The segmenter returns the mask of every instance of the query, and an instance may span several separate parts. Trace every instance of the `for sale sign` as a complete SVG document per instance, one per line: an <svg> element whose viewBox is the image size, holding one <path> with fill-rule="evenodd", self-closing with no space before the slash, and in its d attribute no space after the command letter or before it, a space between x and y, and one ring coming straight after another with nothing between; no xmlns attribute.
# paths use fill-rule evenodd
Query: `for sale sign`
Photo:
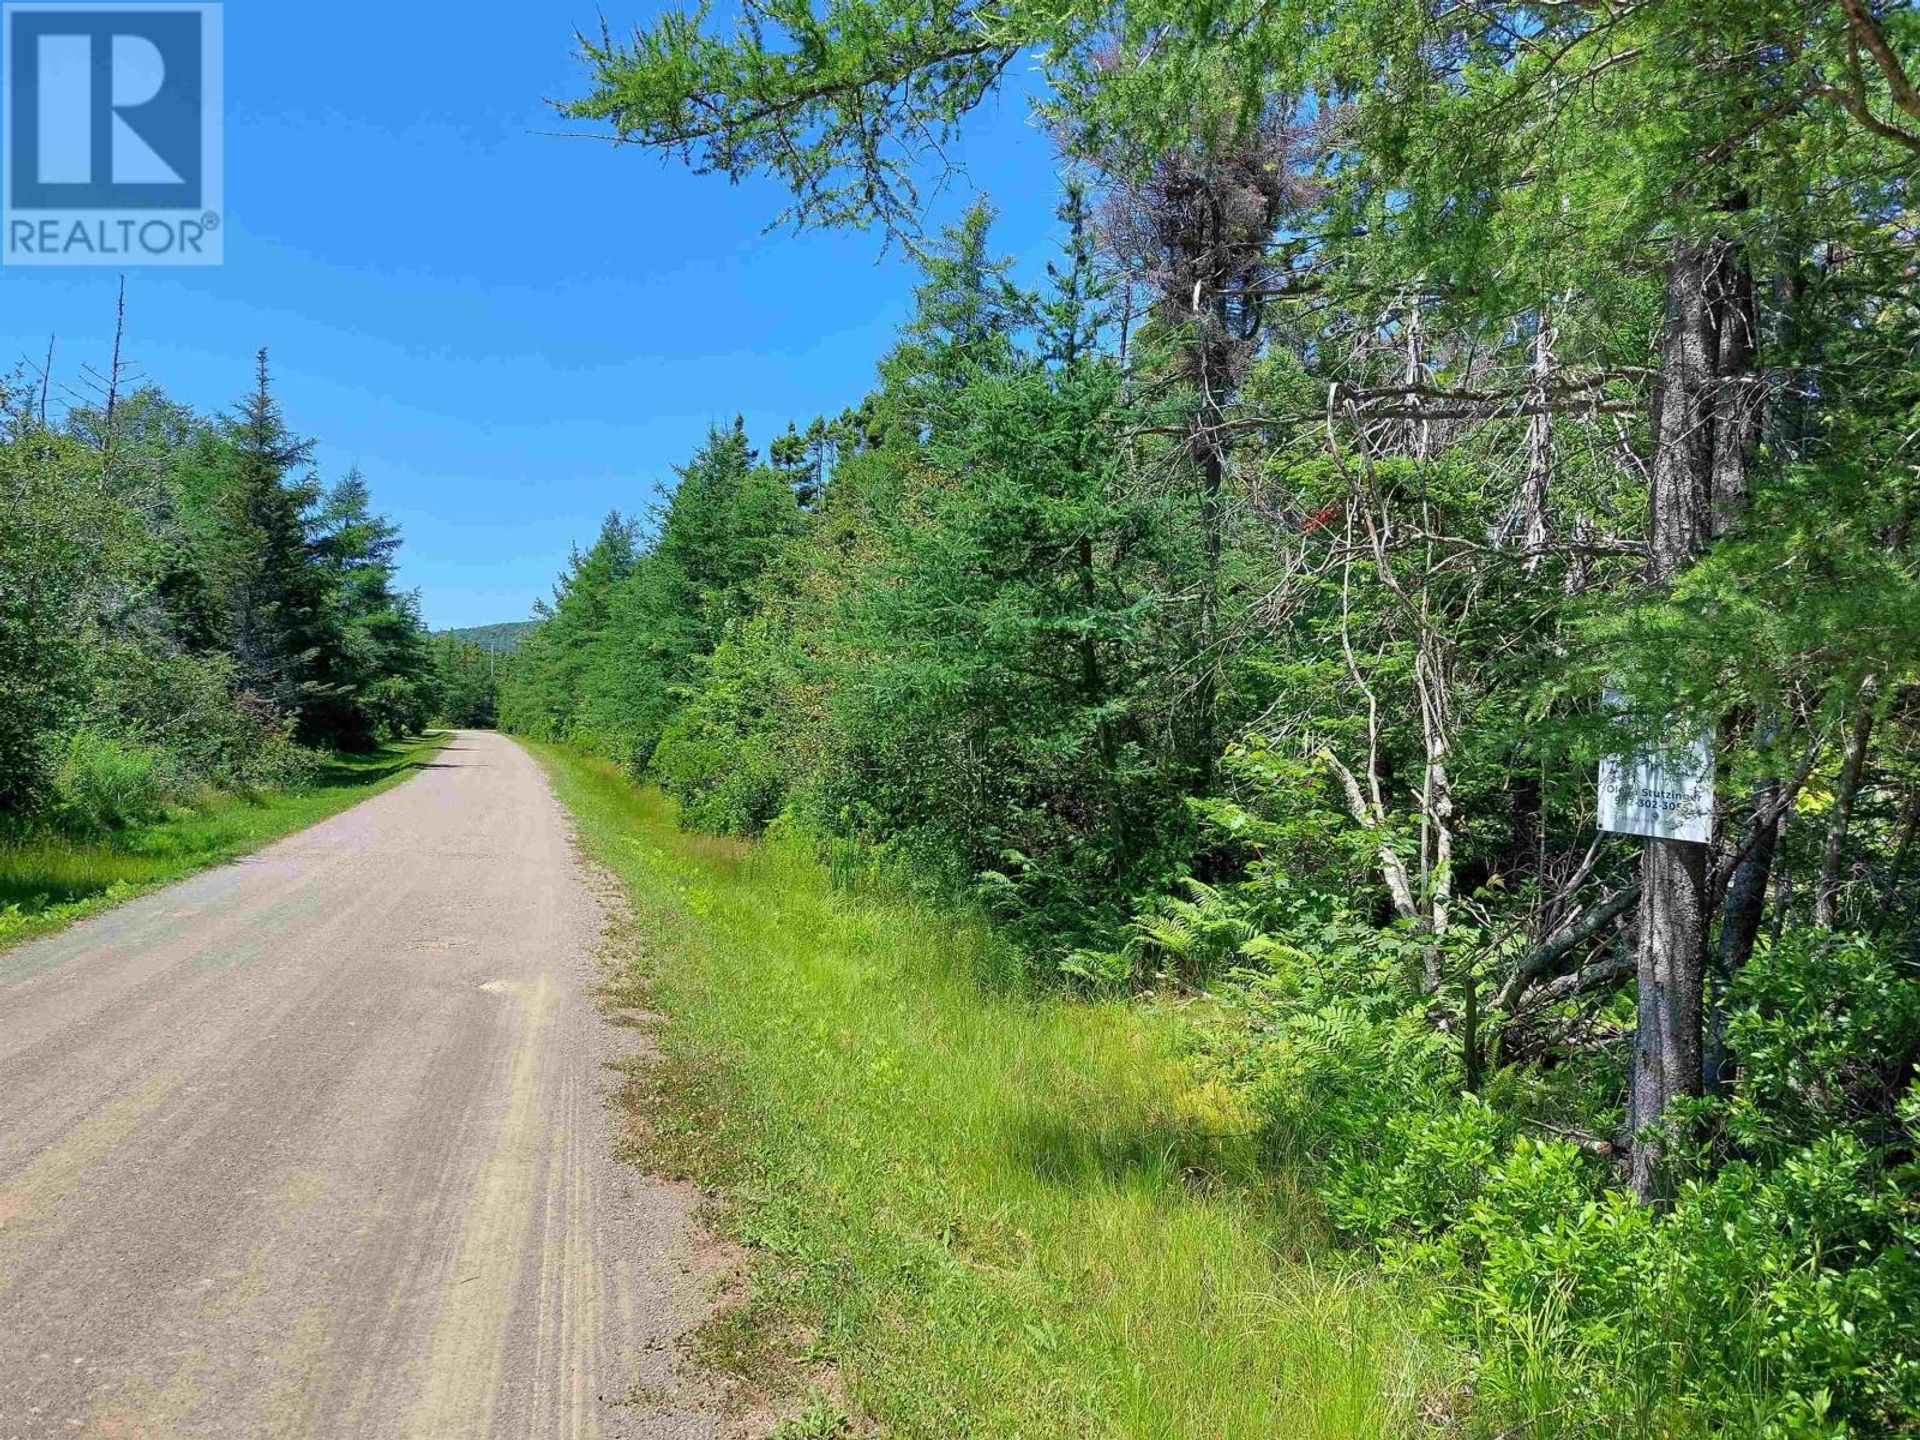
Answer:
<svg viewBox="0 0 1920 1440"><path fill-rule="evenodd" d="M1676 725L1652 742L1601 760L1599 778L1599 828L1604 831L1655 838L1706 843L1711 839L1715 799L1715 763L1712 733L1701 728ZM1625 710L1624 698L1610 691L1606 698L1610 708Z"/></svg>

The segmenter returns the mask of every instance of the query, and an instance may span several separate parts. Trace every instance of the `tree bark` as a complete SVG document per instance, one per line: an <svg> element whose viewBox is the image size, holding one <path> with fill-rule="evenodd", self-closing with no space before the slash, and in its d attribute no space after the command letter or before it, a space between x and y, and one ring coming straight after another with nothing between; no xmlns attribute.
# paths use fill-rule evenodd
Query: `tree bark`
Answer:
<svg viewBox="0 0 1920 1440"><path fill-rule="evenodd" d="M1201 473L1200 524L1203 551L1198 623L1199 669L1193 689L1192 765L1203 786L1211 780L1218 757L1216 739L1219 680L1218 638L1220 606L1220 574L1223 551L1223 493L1227 464L1222 413L1209 398L1195 421L1191 453Z"/></svg>
<svg viewBox="0 0 1920 1440"><path fill-rule="evenodd" d="M1640 919L1636 964L1638 1002L1631 1097L1632 1184L1642 1203L1657 1203L1671 1193L1660 1126L1672 1101L1702 1094L1704 1083L1702 1010L1706 919L1706 847L1693 842L1650 840L1643 856Z"/></svg>
<svg viewBox="0 0 1920 1440"><path fill-rule="evenodd" d="M1749 804L1751 845L1735 864L1723 905L1716 963L1710 977L1711 994L1708 1001L1704 1085L1709 1092L1721 1093L1730 1085L1730 1061L1726 1048L1724 1030L1725 993L1732 980L1750 960L1765 916L1769 884L1780 831L1782 782L1774 776L1755 785Z"/></svg>
<svg viewBox="0 0 1920 1440"><path fill-rule="evenodd" d="M1493 1000L1494 1008L1512 1010L1534 985L1551 975L1560 961L1596 935L1638 902L1640 891L1636 884L1629 885L1566 922L1518 965Z"/></svg>
<svg viewBox="0 0 1920 1440"><path fill-rule="evenodd" d="M1833 929L1837 923L1846 849L1851 817L1861 780L1874 720L1871 685L1863 689L1855 722L1847 738L1826 837L1823 859L1816 886L1816 922L1821 929Z"/></svg>
<svg viewBox="0 0 1920 1440"><path fill-rule="evenodd" d="M1708 907L1706 846L1682 840L1648 839L1642 855L1640 920L1636 950L1637 1016L1630 1094L1631 1174L1635 1193L1642 1202L1657 1203L1669 1192L1660 1126L1674 1100L1701 1094L1704 1081L1702 1016ZM1716 404L1719 391L1720 339L1714 311L1726 260L1722 244L1678 241L1668 266L1658 385L1654 396L1648 580L1665 587L1704 549L1712 531Z"/></svg>
<svg viewBox="0 0 1920 1440"><path fill-rule="evenodd" d="M1748 504L1752 466L1761 440L1766 408L1754 365L1758 342L1757 287L1741 247L1729 244L1722 249L1711 299L1716 343L1710 534L1716 539L1728 533L1742 517ZM1724 994L1733 977L1749 962L1765 912L1767 891L1779 835L1781 783L1776 777L1757 784L1751 798L1750 844L1734 868L1724 900L1717 960L1709 977L1703 1083L1710 1090L1720 1090L1728 1083L1730 1065L1724 1041ZM1731 208L1744 211L1748 202L1740 196Z"/></svg>
<svg viewBox="0 0 1920 1440"><path fill-rule="evenodd" d="M1538 567L1549 542L1548 506L1552 467L1552 439L1551 416L1545 413L1546 388L1553 368L1552 333L1549 310L1542 305L1537 322L1532 369L1535 395L1542 401L1540 412L1529 417L1528 462L1522 493L1522 520L1524 533L1525 567L1530 573Z"/></svg>
<svg viewBox="0 0 1920 1440"><path fill-rule="evenodd" d="M1920 825L1920 790L1909 795L1905 805L1898 837L1879 892L1877 910L1871 932L1876 937L1885 931L1891 913L1892 901L1898 891L1907 856Z"/></svg>
<svg viewBox="0 0 1920 1440"><path fill-rule="evenodd" d="M1727 974L1735 973L1750 960L1765 913L1767 891L1780 831L1782 781L1773 776L1755 785L1750 801L1752 845L1733 867L1724 904L1719 945L1720 968Z"/></svg>
<svg viewBox="0 0 1920 1440"><path fill-rule="evenodd" d="M1681 240L1669 262L1658 380L1654 394L1648 580L1663 587L1703 551L1710 533L1712 485L1715 469L1714 425L1719 344L1712 304L1721 262L1716 244Z"/></svg>
<svg viewBox="0 0 1920 1440"><path fill-rule="evenodd" d="M1758 323L1755 279L1740 246L1720 245L1710 301L1716 346L1713 403L1713 458L1710 483L1710 526L1713 539L1728 533L1745 513L1749 496L1751 468L1760 442L1765 409L1764 392L1754 369ZM1746 209L1743 199L1734 208Z"/></svg>

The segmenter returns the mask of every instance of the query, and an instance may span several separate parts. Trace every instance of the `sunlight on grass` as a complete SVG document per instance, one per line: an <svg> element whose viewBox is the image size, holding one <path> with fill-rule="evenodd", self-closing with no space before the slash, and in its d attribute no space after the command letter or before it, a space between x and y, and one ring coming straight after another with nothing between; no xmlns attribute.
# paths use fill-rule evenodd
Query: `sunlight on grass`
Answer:
<svg viewBox="0 0 1920 1440"><path fill-rule="evenodd" d="M445 732L386 746L368 755L330 757L312 786L295 793L254 796L217 795L196 806L178 808L162 823L134 828L94 843L47 837L0 845L0 947L45 933L155 887L247 853L337 813L409 777L448 741Z"/></svg>
<svg viewBox="0 0 1920 1440"><path fill-rule="evenodd" d="M1411 1300L1317 1247L1311 1204L1257 1164L1228 1097L1194 1088L1178 1060L1179 1017L1137 1007L986 994L971 977L994 970L994 938L980 927L891 895L837 892L814 860L795 846L716 844L678 835L665 799L633 788L612 768L545 748L541 751L592 852L626 881L635 898L641 999L667 1015L663 1063L635 1079L648 1107L643 1160L722 1188L732 1204L724 1224L763 1255L749 1312L779 1336L817 1325L816 1356L838 1362L851 1399L898 1434L1368 1437L1403 1433L1445 1384L1438 1355L1421 1342ZM763 1363L732 1321L723 1350L749 1369Z"/></svg>

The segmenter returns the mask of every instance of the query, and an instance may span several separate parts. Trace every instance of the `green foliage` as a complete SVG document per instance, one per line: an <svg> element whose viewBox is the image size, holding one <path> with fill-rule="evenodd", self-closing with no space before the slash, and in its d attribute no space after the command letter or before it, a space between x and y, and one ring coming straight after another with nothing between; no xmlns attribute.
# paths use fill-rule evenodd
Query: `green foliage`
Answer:
<svg viewBox="0 0 1920 1440"><path fill-rule="evenodd" d="M91 577L116 565L124 515L99 500L89 455L77 442L36 429L0 446L0 814L19 815L44 801L60 733L82 704L87 688L86 630Z"/></svg>
<svg viewBox="0 0 1920 1440"><path fill-rule="evenodd" d="M869 863L983 903L1044 974L1104 1001L1141 989L1212 997L1197 1048L1343 1236L1439 1283L1435 1319L1477 1363L1471 1396L1445 1418L1470 1433L1862 1435L1911 1431L1914 998L1920 818L1920 551L1915 496L1914 83L1920 17L1907 5L1444 6L1402 0L1114 7L749 3L740 15L670 11L629 41L584 39L587 91L567 112L718 173L783 181L798 224L879 224L922 262L913 313L865 402L777 439L772 474L798 501L776 539L749 527L722 586L688 586L712 551L665 557L680 499L593 634L554 627L538 675L582 666L566 721L527 731L584 739L661 780L699 827L805 834L846 869ZM970 112L999 90L1016 56L1030 59L1036 108L1069 162L1065 249L1045 298L1022 294L991 247L985 205L929 241L915 195ZM1642 886L1635 847L1594 835L1596 766L1679 728L1712 736L1720 789L1697 923ZM750 472L715 436L694 466ZM688 472L686 519L708 506Z"/></svg>
<svg viewBox="0 0 1920 1440"><path fill-rule="evenodd" d="M430 647L433 668L432 723L459 728L493 728L498 718L501 657L498 649L462 638L462 632L448 632L433 638Z"/></svg>
<svg viewBox="0 0 1920 1440"><path fill-rule="evenodd" d="M72 736L52 781L54 813L61 826L80 836L95 835L160 818L167 800L175 796L179 778L170 772L167 753L154 747L116 739L85 728Z"/></svg>
<svg viewBox="0 0 1920 1440"><path fill-rule="evenodd" d="M514 621L482 626L460 628L436 633L435 639L450 637L496 655L510 653L534 626L535 621Z"/></svg>
<svg viewBox="0 0 1920 1440"><path fill-rule="evenodd" d="M1176 870L1192 832L1184 811L1163 801L1197 779L1180 744L1191 618L1174 597L1194 584L1203 558L1191 532L1192 496L1141 490L1121 437L1139 418L1119 367L1095 351L1106 303L1081 208L1070 212L1070 248L1043 310L1011 285L988 243L988 212L978 207L931 248L902 343L881 363L881 388L861 413L781 448L786 471L755 466L742 431L714 432L690 464L627 575L588 552L561 583L551 617L529 640L502 698L503 723L532 737L570 737L660 779L695 825L752 834L784 810L824 837L853 838L903 858L934 885L973 886L1032 944L1057 956L1125 919L1127 901ZM811 459L835 450L823 482Z"/></svg>
<svg viewBox="0 0 1920 1440"><path fill-rule="evenodd" d="M852 1422L841 1408L827 1398L815 1398L800 1412L781 1421L772 1431L772 1440L841 1440L854 1434Z"/></svg>
<svg viewBox="0 0 1920 1440"><path fill-rule="evenodd" d="M1741 1152L1775 1163L1833 1136L1850 1135L1869 1152L1896 1151L1909 1144L1915 1067L1920 1061L1920 979L1911 965L1868 937L1797 930L1760 949L1734 982L1727 1028L1728 1044L1741 1062L1740 1082L1723 1115L1729 1137Z"/></svg>
<svg viewBox="0 0 1920 1440"><path fill-rule="evenodd" d="M250 794L305 786L317 776L318 749L366 750L425 723L433 682L416 600L394 585L398 532L372 510L367 487L356 473L328 491L307 471L308 444L289 434L272 394L263 353L254 390L232 420L211 422L147 388L121 398L112 413L77 407L55 428L38 409L13 408L0 417L0 834L18 838L46 828L94 837L156 822L167 807L222 791Z"/></svg>
<svg viewBox="0 0 1920 1440"><path fill-rule="evenodd" d="M1596 1183L1596 1167L1569 1144L1526 1137L1503 1157L1437 1253L1462 1265L1470 1277L1445 1318L1488 1355L1483 1375L1491 1397L1549 1434L1735 1434L1797 1436L1894 1433L1907 1424L1916 1403L1914 1306L1920 1298L1920 1269L1912 1260L1910 1207L1899 1186L1866 1151L1844 1139L1826 1139L1774 1167L1741 1161L1683 1187L1671 1210L1656 1213Z"/></svg>
<svg viewBox="0 0 1920 1440"><path fill-rule="evenodd" d="M760 833L784 808L789 788L787 757L782 751L777 703L785 677L776 670L785 657L779 648L765 642L765 626L754 621L744 635L725 640L703 666L702 681L691 701L672 719L653 755L651 769L662 787L678 801L687 823L715 833L749 835Z"/></svg>
<svg viewBox="0 0 1920 1440"><path fill-rule="evenodd" d="M1422 1020L1423 1001L1391 978L1405 973L1398 960L1260 941L1245 948L1258 964L1240 998L1246 1029L1211 1037L1213 1063L1257 1101L1276 1162L1309 1173L1331 1219L1396 1267L1432 1279L1436 1322L1482 1358L1476 1383L1486 1417L1539 1435L1864 1435L1896 1432L1915 1413L1920 1278L1912 1197L1913 1085L1920 983L1866 943L1800 932L1763 951L1737 981L1726 1026L1740 1075L1728 1097L1699 1105L1696 1169L1664 1212L1636 1204L1596 1147L1554 1137L1567 1094L1515 1072L1479 1095L1459 1093L1453 1049Z"/></svg>
<svg viewBox="0 0 1920 1440"><path fill-rule="evenodd" d="M777 471L757 465L740 425L712 431L699 453L678 472L679 484L655 516L656 533L642 546L635 527L617 514L609 516L593 547L575 557L540 625L525 638L501 695L501 724L537 738L572 738L635 768L644 767L695 681L699 661L717 645L730 621L748 614L747 589L803 521L793 488Z"/></svg>
<svg viewBox="0 0 1920 1440"><path fill-rule="evenodd" d="M851 1407L899 1436L1270 1436L1355 1440L1404 1434L1447 1392L1447 1362L1423 1341L1401 1287L1312 1250L1313 1217L1284 1179L1262 1170L1232 1099L1197 1078L1181 1058L1181 1019L1114 1000L1092 1006L1000 987L1006 941L976 917L881 884L838 886L804 840L720 841L679 833L671 804L603 763L545 747L540 752L589 849L628 886L641 934L621 1002L667 1012L661 1064L635 1070L627 1099L645 1117L639 1158L722 1190L730 1200L718 1223L754 1249L753 1296L704 1353L767 1381L802 1335L808 1358L832 1360Z"/></svg>

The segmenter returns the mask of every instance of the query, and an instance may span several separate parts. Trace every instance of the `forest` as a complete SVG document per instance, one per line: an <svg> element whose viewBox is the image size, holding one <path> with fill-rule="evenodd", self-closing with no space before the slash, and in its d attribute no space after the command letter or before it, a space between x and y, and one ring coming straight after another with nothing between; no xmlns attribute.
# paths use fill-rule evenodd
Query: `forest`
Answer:
<svg viewBox="0 0 1920 1440"><path fill-rule="evenodd" d="M367 481L355 470L325 484L312 465L312 444L289 428L273 391L266 352L259 353L254 384L227 415L202 415L133 376L117 341L113 359L69 386L57 384L54 362L0 381L0 914L60 902L73 847L125 850L152 826L222 798L254 803L314 788L332 756L361 756L422 729L443 707L439 665L412 593L398 587L399 530L375 510Z"/></svg>
<svg viewBox="0 0 1920 1440"><path fill-rule="evenodd" d="M715 427L653 511L608 517L498 678L502 727L583 747L664 788L689 828L795 837L989 917L1025 958L1012 988L1184 1008L1194 1063L1245 1104L1271 1170L1298 1178L1351 1254L1426 1285L1432 1323L1467 1365L1475 1434L1838 1436L1920 1431L1920 535L1920 305L1915 290L1920 14L1881 0L1493 4L1229 0L1215 6L751 0L739 29L678 12L631 36L583 35L584 90L565 113L708 173L781 182L792 226L863 226L919 263L913 312L861 403L766 437ZM1014 284L984 200L937 234L921 222L949 146L1020 67L1061 157L1060 252L1035 293ZM1712 751L1712 840L1629 839L1596 829L1599 764L1683 742Z"/></svg>

